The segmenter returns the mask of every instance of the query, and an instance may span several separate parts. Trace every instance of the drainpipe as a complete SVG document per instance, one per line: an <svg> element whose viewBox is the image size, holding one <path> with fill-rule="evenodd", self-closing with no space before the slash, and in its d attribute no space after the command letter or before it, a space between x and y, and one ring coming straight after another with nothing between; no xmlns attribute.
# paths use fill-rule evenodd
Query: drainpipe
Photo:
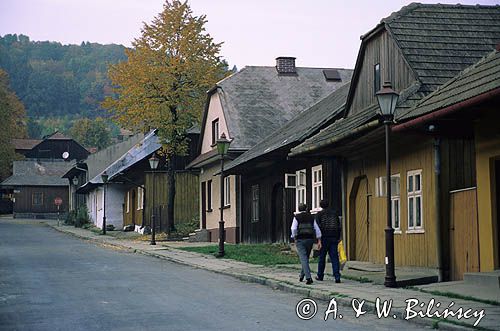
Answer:
<svg viewBox="0 0 500 331"><path fill-rule="evenodd" d="M440 142L440 138L436 137L433 142L434 160L434 173L435 177L434 194L434 202L436 210L435 226L436 236L437 241L436 244L437 264L438 272L438 282L443 282L443 267L442 258L441 221L441 159ZM429 125L429 131L435 131L435 125Z"/></svg>

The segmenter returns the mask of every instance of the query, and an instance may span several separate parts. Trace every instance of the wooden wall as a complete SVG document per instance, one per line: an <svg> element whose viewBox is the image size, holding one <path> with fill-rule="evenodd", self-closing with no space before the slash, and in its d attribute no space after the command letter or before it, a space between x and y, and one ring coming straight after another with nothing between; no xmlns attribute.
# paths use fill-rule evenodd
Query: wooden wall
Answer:
<svg viewBox="0 0 500 331"><path fill-rule="evenodd" d="M366 43L359 75L356 80L355 90L349 110L349 114L354 114L377 102L374 93L374 65L380 62L381 80L381 87L386 80L392 81L393 89L399 92L410 86L416 80L410 68L404 59L398 47L388 33L384 30L376 35Z"/></svg>
<svg viewBox="0 0 500 331"><path fill-rule="evenodd" d="M435 226L434 177L432 139L423 137L418 138L419 143L415 145L416 137L403 138L393 139L391 166L392 174L400 174L400 189L401 193L400 200L400 212L401 234L395 234L395 263L399 266L416 266L435 267L437 264ZM355 218L353 195L356 199L356 192L353 192L361 180L366 177L366 195L368 230L368 261L383 264L385 255L386 198L375 196L375 178L385 176L385 158L384 149L375 149L372 154L365 154L362 159L347 159L348 164L347 187L347 233L349 252L349 258L354 260L356 245L355 241L356 235L354 228ZM407 207L407 171L415 170L422 169L423 207L423 233L407 233L408 228Z"/></svg>
<svg viewBox="0 0 500 331"><path fill-rule="evenodd" d="M122 205L123 215L123 222L124 226L129 225L138 225L143 226L143 209L138 209L138 204L137 200L138 196L138 187L133 187L128 190L128 194L125 192L124 200ZM129 199L129 209L127 213L127 199Z"/></svg>
<svg viewBox="0 0 500 331"><path fill-rule="evenodd" d="M321 164L323 168L323 196L329 200L330 205L341 210L340 164L333 159L323 160L318 159L314 161L297 160L274 163L272 167L263 169L257 168L253 172L242 175L242 241L249 243L272 242L288 242L291 234L290 230L296 203L295 188L284 188L284 178L286 173L292 174L301 169L306 169L306 198L309 209L311 208L312 198L312 188L311 167ZM252 185L259 185L259 222L252 221L251 213L252 203ZM275 211L277 207L282 209L281 213ZM278 214L282 219L276 219Z"/></svg>
<svg viewBox="0 0 500 331"><path fill-rule="evenodd" d="M24 187L16 187L15 190L19 190L19 193L14 193L15 201L13 211L15 213L37 213L41 214L46 213L57 213L57 207L54 203L54 199L57 197L62 197L63 203L60 207L60 212L64 212L68 210L68 202L69 196L68 187L48 186L26 186ZM43 205L32 205L32 196L34 192L39 192L43 193Z"/></svg>
<svg viewBox="0 0 500 331"><path fill-rule="evenodd" d="M199 186L198 175L194 173L186 171L180 171L176 173L176 192L174 206L174 222L177 224L189 221L198 216L199 208ZM145 174L145 195L146 199L145 218L145 224L150 224L152 205L153 207L153 197L152 199L153 190L152 183L154 175L155 187L155 194L154 196L156 220L160 231L166 231L167 227L167 211L166 207L167 201L167 174L164 172L158 172L154 174L150 172Z"/></svg>

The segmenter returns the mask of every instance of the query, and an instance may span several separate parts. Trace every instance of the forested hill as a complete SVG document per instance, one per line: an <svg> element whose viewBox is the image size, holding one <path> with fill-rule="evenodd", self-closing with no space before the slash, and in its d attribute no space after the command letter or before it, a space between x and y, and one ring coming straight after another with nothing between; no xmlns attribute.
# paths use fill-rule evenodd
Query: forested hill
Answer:
<svg viewBox="0 0 500 331"><path fill-rule="evenodd" d="M106 112L100 107L100 103L110 91L110 83L107 77L107 67L109 63L116 63L126 59L124 46L115 44L107 45L85 42L80 45L63 45L59 42L39 41L30 41L29 37L23 35L10 34L0 37L0 68L4 69L10 77L10 85L24 104L30 118L62 116L77 117L83 116L88 117L102 116Z"/></svg>

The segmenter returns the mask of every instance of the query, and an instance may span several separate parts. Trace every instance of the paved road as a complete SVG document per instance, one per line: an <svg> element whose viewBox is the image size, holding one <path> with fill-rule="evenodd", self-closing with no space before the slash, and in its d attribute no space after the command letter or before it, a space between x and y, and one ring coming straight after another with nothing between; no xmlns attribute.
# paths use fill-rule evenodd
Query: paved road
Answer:
<svg viewBox="0 0 500 331"><path fill-rule="evenodd" d="M319 313L309 321L300 320L295 313L295 307L302 297L273 290L267 287L242 282L232 278L148 257L99 246L58 232L42 224L8 220L0 218L0 330L225 330L318 330L325 329L351 330L420 329L414 325L398 320L379 320L371 314L355 320L346 308L339 307L339 311L346 311L344 319L323 321L321 316L327 306L327 302L318 302Z"/></svg>

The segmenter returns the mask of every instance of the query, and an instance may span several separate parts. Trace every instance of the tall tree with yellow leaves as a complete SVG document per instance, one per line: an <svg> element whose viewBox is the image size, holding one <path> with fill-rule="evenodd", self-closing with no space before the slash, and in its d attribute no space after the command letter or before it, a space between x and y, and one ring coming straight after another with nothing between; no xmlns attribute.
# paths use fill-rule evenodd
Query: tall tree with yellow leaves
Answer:
<svg viewBox="0 0 500 331"><path fill-rule="evenodd" d="M8 74L0 68L0 152L0 181L10 175L12 163L16 158L14 147L10 141L14 138L26 138L26 115L24 106L9 86Z"/></svg>
<svg viewBox="0 0 500 331"><path fill-rule="evenodd" d="M133 48L126 51L128 60L111 66L108 74L114 86L115 97L108 97L102 105L113 112L116 120L123 127L136 131L156 128L166 162L168 184L167 218L169 229L173 229L174 223L175 175L171 160L175 155L185 155L188 150L188 129L199 124L207 91L219 80L225 76L227 66L219 54L222 43L215 43L210 35L205 31L206 15L195 16L187 2L175 0L167 0L161 13L149 24L145 23L141 31L141 36L133 41Z"/></svg>

